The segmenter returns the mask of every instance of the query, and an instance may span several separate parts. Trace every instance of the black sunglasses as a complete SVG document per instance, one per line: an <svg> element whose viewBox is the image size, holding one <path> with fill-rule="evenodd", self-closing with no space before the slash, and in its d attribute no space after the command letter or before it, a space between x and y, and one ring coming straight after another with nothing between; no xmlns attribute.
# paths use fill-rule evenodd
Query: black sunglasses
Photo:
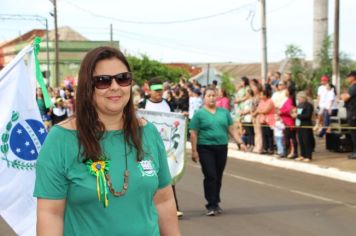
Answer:
<svg viewBox="0 0 356 236"><path fill-rule="evenodd" d="M115 79L116 83L120 86L125 87L131 85L132 81L132 73L130 72L123 72L125 73L120 73L116 75L103 75L93 76L94 81L93 84L97 89L106 89L110 87L112 83L112 80Z"/></svg>

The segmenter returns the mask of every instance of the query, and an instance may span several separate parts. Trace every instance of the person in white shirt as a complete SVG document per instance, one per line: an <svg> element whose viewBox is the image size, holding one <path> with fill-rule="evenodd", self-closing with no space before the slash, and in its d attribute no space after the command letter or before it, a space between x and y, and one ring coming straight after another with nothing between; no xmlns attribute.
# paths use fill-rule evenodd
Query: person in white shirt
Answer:
<svg viewBox="0 0 356 236"><path fill-rule="evenodd" d="M332 84L329 83L329 79L326 75L321 78L321 86L319 86L318 91L318 97L317 102L319 109L318 116L315 129L318 129L319 124L321 123L321 119L323 120L323 124L322 122L323 128L319 129L318 135L319 137L323 137L327 130L325 127L328 127L330 124L330 116L336 116L338 111L337 106L337 96L335 88Z"/></svg>
<svg viewBox="0 0 356 236"><path fill-rule="evenodd" d="M160 78L156 77L151 79L148 83L149 87L149 98L144 100L139 104L139 108L143 108L143 109L151 111L168 112L172 112L172 110L167 101L162 97L163 93L163 84ZM172 187L176 204L177 214L178 218L183 216L183 212L179 210L178 201L177 199L175 185L172 185Z"/></svg>
<svg viewBox="0 0 356 236"><path fill-rule="evenodd" d="M203 102L201 96L200 97L201 93L200 90L197 88L191 88L193 89L188 89L189 95L189 112L188 116L189 120L191 120L195 112L202 107Z"/></svg>
<svg viewBox="0 0 356 236"><path fill-rule="evenodd" d="M161 79L157 77L155 77L148 82L149 86L149 98L144 100L139 104L139 108L140 108L151 111L167 112L171 112L172 111L167 101L162 97L163 93L163 85Z"/></svg>

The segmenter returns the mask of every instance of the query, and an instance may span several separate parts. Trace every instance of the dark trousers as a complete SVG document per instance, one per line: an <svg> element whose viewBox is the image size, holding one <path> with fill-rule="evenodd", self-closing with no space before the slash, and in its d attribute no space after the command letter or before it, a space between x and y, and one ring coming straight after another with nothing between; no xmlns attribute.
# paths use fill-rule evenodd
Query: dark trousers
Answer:
<svg viewBox="0 0 356 236"><path fill-rule="evenodd" d="M172 185L172 188L173 192L176 205L176 210L179 211L179 207L177 198L175 185Z"/></svg>
<svg viewBox="0 0 356 236"><path fill-rule="evenodd" d="M352 142L353 148L353 153L355 153L356 155L356 129L350 129L350 134ZM356 119L352 119L351 117L348 117L348 123L350 126L351 127L356 127Z"/></svg>
<svg viewBox="0 0 356 236"><path fill-rule="evenodd" d="M243 123L243 126L246 132L245 134L246 136L246 145L249 145L254 146L254 129L252 123Z"/></svg>
<svg viewBox="0 0 356 236"><path fill-rule="evenodd" d="M264 150L267 151L273 151L273 137L274 139L273 131L270 127L266 126L263 126L262 129L263 147Z"/></svg>
<svg viewBox="0 0 356 236"><path fill-rule="evenodd" d="M312 154L314 147L314 140L313 133L312 129L308 128L301 128L299 129L298 130L298 140L300 149L300 153L302 157L312 159Z"/></svg>
<svg viewBox="0 0 356 236"><path fill-rule="evenodd" d="M296 137L296 130L293 128L285 128L284 132L285 144L285 151L287 155L290 149L290 141L292 140L294 148L294 155L297 156L298 156L298 145Z"/></svg>
<svg viewBox="0 0 356 236"><path fill-rule="evenodd" d="M227 152L228 150L227 145L197 145L197 150L199 155L199 159L202 169L204 176L204 189L205 199L207 200L206 209L217 207L220 201L220 193L222 182L223 172L226 164L227 158Z"/></svg>

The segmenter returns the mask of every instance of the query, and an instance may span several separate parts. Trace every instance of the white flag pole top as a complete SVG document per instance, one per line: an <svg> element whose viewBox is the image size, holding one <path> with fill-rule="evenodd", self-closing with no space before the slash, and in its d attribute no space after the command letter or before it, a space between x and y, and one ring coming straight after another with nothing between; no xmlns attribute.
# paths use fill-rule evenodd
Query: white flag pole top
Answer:
<svg viewBox="0 0 356 236"><path fill-rule="evenodd" d="M35 167L38 154L43 143L47 133L43 124L36 100L36 68L34 50L34 46L30 45L21 50L13 60L4 68L0 72L0 92L1 96L0 103L1 110L0 117L0 215L18 235L25 236L36 236L36 199L32 197L35 179Z"/></svg>

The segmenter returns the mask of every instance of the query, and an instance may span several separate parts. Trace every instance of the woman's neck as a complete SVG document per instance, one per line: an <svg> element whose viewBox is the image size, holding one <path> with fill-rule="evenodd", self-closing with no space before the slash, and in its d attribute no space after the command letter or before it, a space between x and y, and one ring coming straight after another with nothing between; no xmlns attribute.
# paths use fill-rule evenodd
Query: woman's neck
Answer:
<svg viewBox="0 0 356 236"><path fill-rule="evenodd" d="M100 121L104 124L106 130L119 130L123 129L123 123L124 125L123 119L123 115L122 113L118 115L112 115L98 114L99 116Z"/></svg>
<svg viewBox="0 0 356 236"><path fill-rule="evenodd" d="M210 106L206 105L204 106L207 110L211 111L215 111L216 110L216 106Z"/></svg>

